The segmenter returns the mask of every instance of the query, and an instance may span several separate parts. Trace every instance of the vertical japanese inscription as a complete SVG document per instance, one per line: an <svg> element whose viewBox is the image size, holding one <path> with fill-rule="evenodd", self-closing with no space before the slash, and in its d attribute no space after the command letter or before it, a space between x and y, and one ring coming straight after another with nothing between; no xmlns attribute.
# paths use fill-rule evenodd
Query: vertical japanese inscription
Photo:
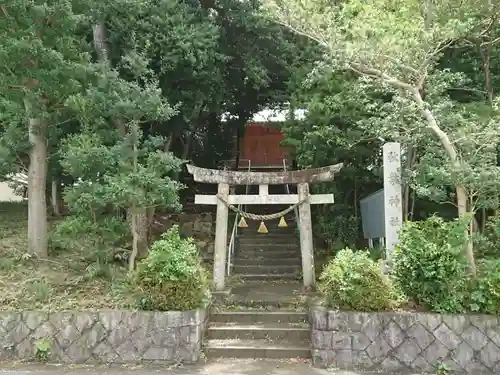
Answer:
<svg viewBox="0 0 500 375"><path fill-rule="evenodd" d="M401 152L400 143L386 143L383 147L383 163L384 185L384 211L385 233L385 240L387 259L390 262L394 249L398 242L398 233L402 224L402 197L401 174Z"/></svg>

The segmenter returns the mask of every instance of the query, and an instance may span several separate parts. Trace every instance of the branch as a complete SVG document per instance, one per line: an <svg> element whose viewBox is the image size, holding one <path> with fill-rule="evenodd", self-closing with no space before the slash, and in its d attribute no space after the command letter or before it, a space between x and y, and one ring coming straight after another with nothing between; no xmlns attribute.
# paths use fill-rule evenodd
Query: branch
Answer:
<svg viewBox="0 0 500 375"><path fill-rule="evenodd" d="M494 45L495 44L498 42L500 42L500 37L498 37L493 40L486 42L480 44L480 46Z"/></svg>
<svg viewBox="0 0 500 375"><path fill-rule="evenodd" d="M383 81L396 88L410 91L416 88L411 85L405 82L391 76L378 69L370 67L360 64L353 63L349 63L349 68L359 74L366 75L382 79Z"/></svg>
<svg viewBox="0 0 500 375"><path fill-rule="evenodd" d="M459 167L459 161L457 152L455 148L451 142L448 136L440 127L436 119L432 113L427 107L418 89L414 87L410 87L409 91L413 96L416 103L419 107L424 117L428 123L428 128L436 135L449 157L454 166L455 167Z"/></svg>
<svg viewBox="0 0 500 375"><path fill-rule="evenodd" d="M317 43L327 49L333 52L334 50L330 45L323 40L318 37L304 31L300 30L293 26L288 23L279 20L275 20L276 23L286 28L295 33L311 40ZM403 64L396 59L388 55L380 54L370 53L366 51L365 53L373 57L383 57L389 60L404 69L416 74L420 74L420 71L410 66Z"/></svg>
<svg viewBox="0 0 500 375"><path fill-rule="evenodd" d="M280 25L285 27L294 33L298 35L300 35L309 39L321 45L326 48L329 48L328 44L322 40L317 37L298 29L287 23L285 23L279 20L275 20L276 23Z"/></svg>
<svg viewBox="0 0 500 375"><path fill-rule="evenodd" d="M460 87L451 87L447 89L449 90L458 91L464 91L473 92L481 94L484 94L488 93L484 90L481 90L472 88Z"/></svg>
<svg viewBox="0 0 500 375"><path fill-rule="evenodd" d="M491 134L491 131L482 131L484 132L471 133L459 138L455 139L453 142L453 143L457 143L462 141L467 140L471 138L475 138L477 137Z"/></svg>

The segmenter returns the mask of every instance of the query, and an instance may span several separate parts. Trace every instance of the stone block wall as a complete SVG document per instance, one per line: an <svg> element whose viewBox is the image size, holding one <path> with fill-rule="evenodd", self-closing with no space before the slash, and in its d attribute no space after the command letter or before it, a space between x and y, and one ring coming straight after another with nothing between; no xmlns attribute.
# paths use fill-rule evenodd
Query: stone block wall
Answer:
<svg viewBox="0 0 500 375"><path fill-rule="evenodd" d="M192 214L180 213L182 214L170 215L166 221L165 226L168 228L175 224L179 225L180 233L185 236L192 237L200 250L203 257L209 259L213 258L214 248L214 243L215 225L213 217L211 213L196 214Z"/></svg>
<svg viewBox="0 0 500 375"><path fill-rule="evenodd" d="M179 225L180 231L183 235L201 239L209 239L213 237L215 228L214 226L213 217L211 213L198 214L186 214L182 213L177 215L172 215L170 219L173 225L175 223Z"/></svg>
<svg viewBox="0 0 500 375"><path fill-rule="evenodd" d="M493 316L445 315L421 313L392 313L388 312L372 313L330 311L321 307L313 307L310 312L312 331L312 354L315 365L330 365L345 369L363 369L373 371L425 373L434 373L440 364L447 364L455 373L478 374L500 374L500 318Z"/></svg>
<svg viewBox="0 0 500 375"><path fill-rule="evenodd" d="M42 341L50 347L48 358L52 362L75 363L121 363L150 361L194 363L199 359L202 347L202 337L207 323L207 315L204 309L184 312L107 311L95 312L59 312L50 314L38 311L21 313L13 312L0 312L0 360L37 360L37 349Z"/></svg>

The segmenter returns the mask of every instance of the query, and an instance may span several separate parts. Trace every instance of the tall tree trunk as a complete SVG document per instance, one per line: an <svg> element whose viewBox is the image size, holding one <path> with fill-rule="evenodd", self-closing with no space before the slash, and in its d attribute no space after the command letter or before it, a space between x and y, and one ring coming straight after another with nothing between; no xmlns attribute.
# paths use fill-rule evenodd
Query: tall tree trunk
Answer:
<svg viewBox="0 0 500 375"><path fill-rule="evenodd" d="M93 33L93 41L94 47L98 56L98 62L104 63L109 62L109 53L106 42L106 28L104 22L100 22L93 25L92 29Z"/></svg>
<svg viewBox="0 0 500 375"><path fill-rule="evenodd" d="M165 141L164 150L165 153L169 152L174 140L175 136L175 134L173 130L169 135L169 136L166 143Z"/></svg>
<svg viewBox="0 0 500 375"><path fill-rule="evenodd" d="M136 221L137 243L137 259L142 259L146 258L149 252L149 231L147 209L142 207L136 209Z"/></svg>
<svg viewBox="0 0 500 375"><path fill-rule="evenodd" d="M189 132L186 137L186 139L183 145L183 150L181 155L181 159L183 160L187 160L188 157L191 150L192 132ZM173 179L179 181L180 175L180 171L176 171Z"/></svg>
<svg viewBox="0 0 500 375"><path fill-rule="evenodd" d="M44 135L45 123L40 118L30 118L29 123L29 140L31 147L29 156L30 160L28 171L28 252L39 257L46 257L48 254L47 215L46 192L47 164L47 143ZM31 114L31 108L30 104L26 99L25 104L26 112Z"/></svg>
<svg viewBox="0 0 500 375"><path fill-rule="evenodd" d="M411 190L409 181L407 181L404 186L403 203L403 216L405 221L411 220L410 215L410 211L412 211L411 204L410 204L412 192ZM412 145L407 145L407 153L406 168L408 171L412 171L416 163L417 151L416 147Z"/></svg>
<svg viewBox="0 0 500 375"><path fill-rule="evenodd" d="M138 207L134 202L129 210L132 236L132 252L129 259L129 270L131 273L134 269L137 258L143 258L147 256L148 249L147 220L146 209L142 207ZM134 172L137 172L138 166L138 139L135 137L133 145L133 168Z"/></svg>
<svg viewBox="0 0 500 375"><path fill-rule="evenodd" d="M133 272L135 268L135 262L137 257L138 251L138 236L137 232L136 213L135 204L129 209L130 215L131 226L132 236L132 251L129 258L129 272Z"/></svg>
<svg viewBox="0 0 500 375"><path fill-rule="evenodd" d="M59 179L55 178L54 178L51 183L51 202L53 214L56 216L61 216L60 202L59 195L59 188L60 184Z"/></svg>
<svg viewBox="0 0 500 375"><path fill-rule="evenodd" d="M492 83L491 70L491 60L493 49L493 40L491 33L489 33L489 39L484 52L481 45L478 46L479 52L483 60L483 67L484 83L487 94L489 106L493 109L494 107L494 88ZM487 217L487 213L485 208L482 208L482 215L484 219L482 223L482 231L484 231L486 223ZM496 216L497 206L493 210L493 215ZM494 25L491 25L489 30L494 29ZM489 2L491 7L491 0L490 2Z"/></svg>
<svg viewBox="0 0 500 375"><path fill-rule="evenodd" d="M411 207L409 211L409 220L411 221L414 219L415 215L415 210L416 196L416 192L413 188L411 191L411 198L410 203L411 201Z"/></svg>
<svg viewBox="0 0 500 375"><path fill-rule="evenodd" d="M241 144L241 130L238 123L238 125L236 128L236 142L235 163L234 170L238 171L240 163L240 158L241 150L240 152Z"/></svg>
<svg viewBox="0 0 500 375"><path fill-rule="evenodd" d="M92 29L93 33L93 44L97 54L99 62L108 64L108 66L111 66L111 63L109 59L109 52L106 41L106 27L104 22L100 22L93 25ZM120 136L124 137L126 135L126 131L125 124L119 119L114 119L113 121L117 128Z"/></svg>
<svg viewBox="0 0 500 375"><path fill-rule="evenodd" d="M138 207L129 208L127 215L131 220L130 222L133 240L133 248L131 256L129 260L129 268L134 269L136 258L143 258L147 256L149 247L148 216L146 210ZM106 28L104 22L100 22L93 25L93 39L94 47L97 53L99 61L105 63L110 64L109 53L106 42ZM126 130L124 122L120 119L114 119L114 123L118 130L119 135L122 137L126 137ZM138 160L134 160L135 165Z"/></svg>
<svg viewBox="0 0 500 375"><path fill-rule="evenodd" d="M457 171L461 169L461 163L455 148L448 136L440 127L436 119L424 102L418 89L414 88L411 91L418 106L419 106L423 116L426 120L429 128L439 140L450 160L453 166ZM462 217L468 213L467 206L468 199L465 187L460 185L455 185L458 214L459 217ZM467 235L469 239L466 244L464 251L470 267L470 272L475 275L476 269L472 240L468 234L472 234L468 230Z"/></svg>
<svg viewBox="0 0 500 375"><path fill-rule="evenodd" d="M156 207L149 207L146 209L147 231L147 240L148 248L151 243L152 243L153 239L153 235L154 219L156 211ZM170 149L173 143L175 137L175 133L176 132L172 131L164 145L164 152L166 153L170 152Z"/></svg>

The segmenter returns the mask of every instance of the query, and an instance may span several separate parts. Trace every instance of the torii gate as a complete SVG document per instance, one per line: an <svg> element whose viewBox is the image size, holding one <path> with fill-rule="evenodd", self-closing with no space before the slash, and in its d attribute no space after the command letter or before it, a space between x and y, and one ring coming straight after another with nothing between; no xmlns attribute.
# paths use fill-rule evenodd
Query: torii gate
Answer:
<svg viewBox="0 0 500 375"><path fill-rule="evenodd" d="M214 267L213 272L215 291L223 291L225 287L225 268L227 259L228 205L240 205L299 204L299 216L300 244L304 287L313 286L315 282L312 225L310 204L326 204L335 202L333 194L309 194L309 183L332 181L334 177L342 168L343 163L320 168L294 171L268 172L249 172L207 169L191 165L187 165L188 172L193 175L194 181L214 184L218 184L218 195L195 195L195 204L217 205L216 222L216 230L214 252ZM259 195L229 195L229 189L230 185L259 185ZM298 184L298 194L291 194L269 195L268 190L268 185L281 185L284 184Z"/></svg>

